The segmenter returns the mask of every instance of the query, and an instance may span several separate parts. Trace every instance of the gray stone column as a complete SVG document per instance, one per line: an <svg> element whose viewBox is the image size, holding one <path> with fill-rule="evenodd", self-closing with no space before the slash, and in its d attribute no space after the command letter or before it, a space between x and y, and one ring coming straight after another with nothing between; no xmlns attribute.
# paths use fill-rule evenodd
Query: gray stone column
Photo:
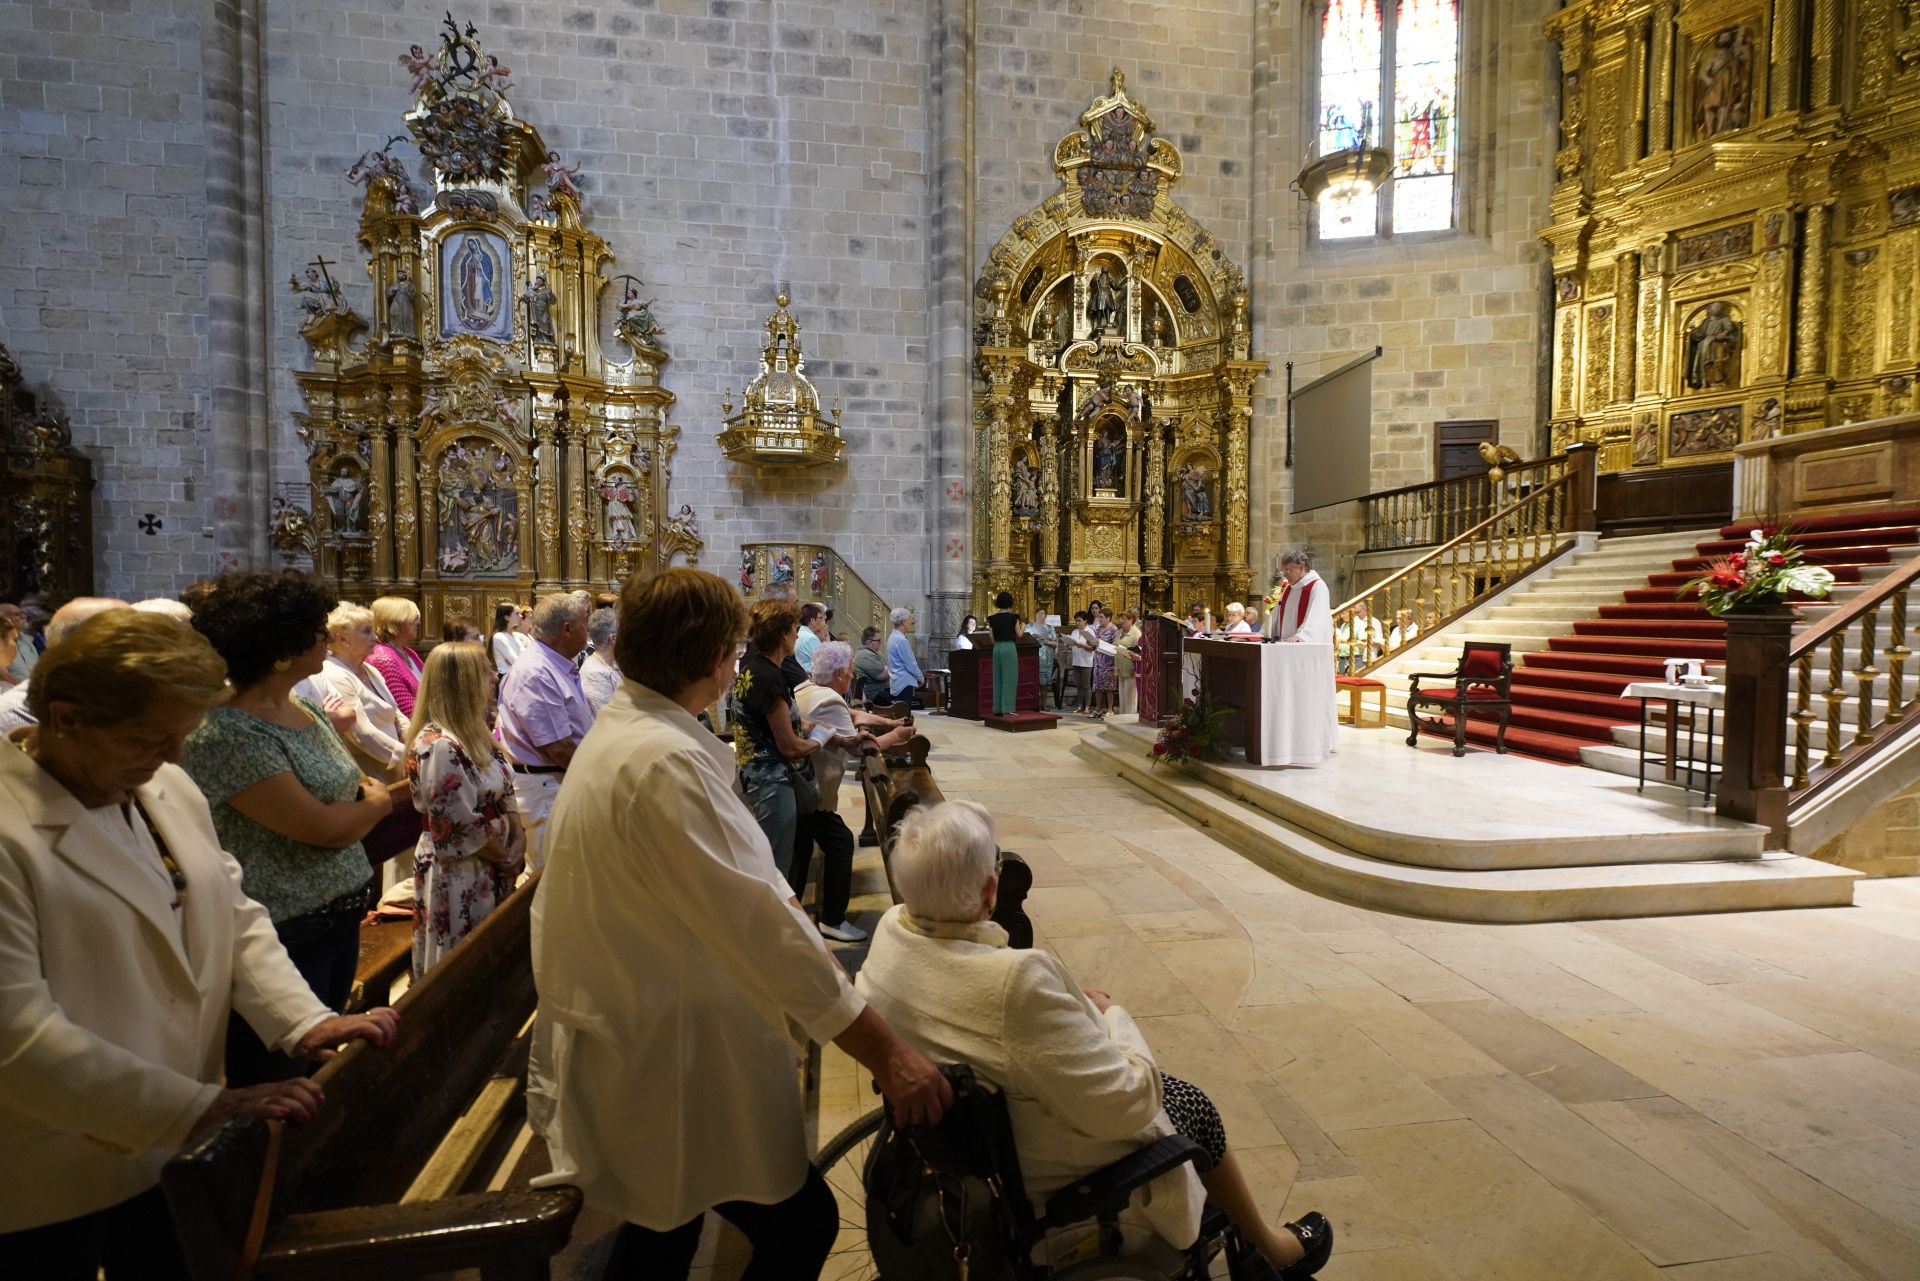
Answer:
<svg viewBox="0 0 1920 1281"><path fill-rule="evenodd" d="M974 10L973 0L940 0L936 10L932 74L934 173L930 263L933 305L930 336L935 368L930 383L930 435L927 466L929 516L927 534L932 566L930 608L919 629L922 637L949 637L968 608L973 557L973 478L969 464L972 438L971 285L974 226L973 52ZM949 544L959 539L960 556L949 555Z"/></svg>
<svg viewBox="0 0 1920 1281"><path fill-rule="evenodd" d="M265 193L260 85L262 73L258 0L212 0L206 65L207 169L207 247L210 394L208 468L213 540L208 570L270 565L268 530L271 495L266 388Z"/></svg>

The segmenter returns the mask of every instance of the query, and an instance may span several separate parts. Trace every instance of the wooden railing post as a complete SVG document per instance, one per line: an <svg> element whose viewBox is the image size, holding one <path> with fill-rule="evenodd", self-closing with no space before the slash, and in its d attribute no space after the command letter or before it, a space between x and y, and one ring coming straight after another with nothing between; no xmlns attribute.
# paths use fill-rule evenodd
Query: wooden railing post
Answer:
<svg viewBox="0 0 1920 1281"><path fill-rule="evenodd" d="M1788 709L1789 652L1796 615L1789 608L1768 611L1726 614L1726 706L1722 734L1722 771L1716 808L1718 815L1766 825L1777 844L1786 840L1788 793L1784 771Z"/></svg>
<svg viewBox="0 0 1920 1281"><path fill-rule="evenodd" d="M1581 441L1570 444L1566 452L1568 473L1571 477L1571 493L1568 506L1568 529L1577 532L1589 532L1598 530L1597 509L1597 447L1594 443Z"/></svg>

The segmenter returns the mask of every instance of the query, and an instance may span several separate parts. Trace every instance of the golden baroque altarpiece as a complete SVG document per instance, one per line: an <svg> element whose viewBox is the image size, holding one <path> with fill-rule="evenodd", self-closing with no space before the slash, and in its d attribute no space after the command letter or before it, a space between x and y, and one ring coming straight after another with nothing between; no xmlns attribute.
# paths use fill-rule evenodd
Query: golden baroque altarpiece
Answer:
<svg viewBox="0 0 1920 1281"><path fill-rule="evenodd" d="M453 616L489 622L493 603L566 589L616 589L627 576L663 570L677 555L693 562L702 546L691 507L670 513L668 489L678 429L666 421L675 396L660 385L664 333L634 276L603 276L613 259L603 239L585 229L575 173L507 103L510 71L449 17L432 54L415 45L400 59L412 74L415 100L404 121L434 175L431 202L419 207L404 168L385 147L366 153L346 176L366 188L359 232L377 315L371 326L347 306L324 258L293 279L316 369L295 373L307 407L295 418L308 451L313 516L284 504L276 515L276 543L306 552L348 599L395 593L420 599L427 636ZM625 361L602 349L603 325L629 353Z"/></svg>
<svg viewBox="0 0 1920 1281"><path fill-rule="evenodd" d="M1096 100L1053 151L1062 189L1020 217L992 248L977 283L974 421L974 594L981 613L998 591L1009 591L1022 613L1077 607L1090 598L1162 609L1247 596L1253 591L1248 542L1250 437L1254 386L1267 365L1252 355L1243 272L1172 197L1183 160L1114 70L1109 94Z"/></svg>
<svg viewBox="0 0 1920 1281"><path fill-rule="evenodd" d="M1554 276L1551 431L1556 452L1577 439L1596 443L1601 471L1724 462L1738 443L1911 410L1920 352L1914 304L1920 249L1920 0L1687 0L1652 4L1613 0L1574 0L1546 24L1562 64L1562 145L1556 156L1552 225L1542 233L1552 252Z"/></svg>

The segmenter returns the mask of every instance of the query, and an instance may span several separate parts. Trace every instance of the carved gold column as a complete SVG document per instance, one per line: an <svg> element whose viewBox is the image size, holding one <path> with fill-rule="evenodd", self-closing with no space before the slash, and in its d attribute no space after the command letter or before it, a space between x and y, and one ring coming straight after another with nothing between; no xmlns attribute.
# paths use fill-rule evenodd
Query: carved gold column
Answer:
<svg viewBox="0 0 1920 1281"><path fill-rule="evenodd" d="M1636 327L1638 331L1635 383L1641 395L1656 396L1663 394L1661 356L1663 340L1666 281L1664 246L1649 246L1640 254L1639 311Z"/></svg>
<svg viewBox="0 0 1920 1281"><path fill-rule="evenodd" d="M561 438L565 452L565 473L569 536L566 549L566 575L569 583L585 583L590 576L589 553L599 534L598 522L590 517L586 438L589 430L586 421L575 422L570 420L563 425ZM647 520L648 512L635 511L636 524ZM640 528L650 534L654 525L649 522Z"/></svg>
<svg viewBox="0 0 1920 1281"><path fill-rule="evenodd" d="M986 467L989 487L988 527L989 577L996 585L1010 571L1011 523L1011 428L1015 378L1025 351L1015 348L995 348L983 351L981 362L989 384L989 415Z"/></svg>
<svg viewBox="0 0 1920 1281"><path fill-rule="evenodd" d="M1165 436L1168 426L1165 422L1150 421L1146 426L1148 436L1144 496L1145 505L1142 556L1143 571L1151 575L1160 570L1163 564L1165 533ZM1163 403L1165 397L1156 393L1155 404Z"/></svg>
<svg viewBox="0 0 1920 1281"><path fill-rule="evenodd" d="M1579 302L1577 298L1558 304L1555 320L1555 348L1552 371L1554 416L1571 418L1577 414L1580 401L1579 368L1577 361L1581 310Z"/></svg>
<svg viewBox="0 0 1920 1281"><path fill-rule="evenodd" d="M1250 427L1252 409L1249 393L1254 380L1265 368L1264 362L1228 361L1221 366L1220 379L1227 401L1226 459L1224 493L1226 539L1225 568L1232 585L1245 592L1250 581L1248 565L1249 479L1248 466Z"/></svg>
<svg viewBox="0 0 1920 1281"><path fill-rule="evenodd" d="M1635 372L1639 257L1630 250L1615 256L1616 299L1611 367L1613 385L1610 399L1617 404L1631 401L1635 394Z"/></svg>
<svg viewBox="0 0 1920 1281"><path fill-rule="evenodd" d="M419 552L419 518L424 514L418 506L412 478L417 475L415 427L404 423L396 433L394 473L398 480L394 488L393 549L397 571L394 580L408 594L418 586L417 568L422 562ZM424 493L431 493L430 480L421 473L418 479Z"/></svg>
<svg viewBox="0 0 1920 1281"><path fill-rule="evenodd" d="M395 435L405 431L389 417L370 427L371 457L369 470L367 527L372 539L371 587L377 593L385 593L391 589L394 562L393 551L392 511L393 477L392 454Z"/></svg>
<svg viewBox="0 0 1920 1281"><path fill-rule="evenodd" d="M1813 8L1810 54L1812 60L1810 101L1806 104L1808 109L1817 111L1837 103L1839 62L1841 54L1839 35L1843 0L1812 0Z"/></svg>
<svg viewBox="0 0 1920 1281"><path fill-rule="evenodd" d="M560 590L562 569L560 554L559 477L560 455L555 424L552 418L537 417L535 422L537 467L535 497L536 571L535 592L546 593Z"/></svg>
<svg viewBox="0 0 1920 1281"><path fill-rule="evenodd" d="M1799 82L1800 60L1799 44L1801 23L1799 12L1802 0L1775 0L1772 26L1769 91L1766 114L1779 114L1800 106L1796 101Z"/></svg>
<svg viewBox="0 0 1920 1281"><path fill-rule="evenodd" d="M1039 568L1041 590L1050 597L1058 582L1061 508L1060 465L1058 446L1058 421L1051 419L1042 419L1039 425L1041 553Z"/></svg>
<svg viewBox="0 0 1920 1281"><path fill-rule="evenodd" d="M1755 377L1784 377L1788 375L1787 342L1793 306L1792 248L1785 231L1792 221L1791 211L1775 210L1766 214L1762 224L1770 230L1760 261L1760 274L1756 296L1758 311L1754 326ZM1781 229L1777 238L1770 233L1775 226Z"/></svg>
<svg viewBox="0 0 1920 1281"><path fill-rule="evenodd" d="M1827 368L1827 325L1830 246L1830 205L1816 204L1807 210L1800 271L1801 283L1794 337L1795 352L1794 373L1797 378L1823 375Z"/></svg>
<svg viewBox="0 0 1920 1281"><path fill-rule="evenodd" d="M1649 154L1670 150L1672 144L1671 104L1673 88L1673 25L1671 5L1661 4L1654 7L1652 15L1652 31L1647 78L1651 85L1646 148Z"/></svg>

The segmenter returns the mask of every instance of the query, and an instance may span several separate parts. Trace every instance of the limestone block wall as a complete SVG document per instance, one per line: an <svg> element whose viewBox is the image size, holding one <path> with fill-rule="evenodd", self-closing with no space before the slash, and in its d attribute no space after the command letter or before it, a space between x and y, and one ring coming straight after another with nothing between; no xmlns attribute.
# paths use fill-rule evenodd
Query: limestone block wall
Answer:
<svg viewBox="0 0 1920 1281"><path fill-rule="evenodd" d="M0 4L0 331L30 384L64 408L95 465L96 585L132 597L178 589L182 566L206 565L210 541L200 533L216 488L208 482L205 440L208 402L203 48L210 6L203 0L159 0L113 7L72 0ZM142 532L141 519L150 514L160 521L153 533Z"/></svg>
<svg viewBox="0 0 1920 1281"><path fill-rule="evenodd" d="M928 0L875 0L835 5L794 0L530 0L453 9L511 71L510 101L580 173L587 221L654 296L672 360L662 380L680 399L670 420L683 427L672 498L694 505L708 546L701 565L731 575L740 543L789 537L831 544L889 599L915 605L925 595L928 507L924 421L927 406ZM323 6L268 0L265 37L273 279L283 280L317 253L352 263L358 192L341 176L357 155L397 132L410 97L398 57L412 42L429 43L446 5L442 0L343 0ZM755 368L778 281L790 281L810 373L825 396L843 398L846 465L764 480L727 462L714 446L724 389L739 390ZM298 403L289 370L306 358L293 307L276 300L272 315L275 478L305 475L289 416ZM348 295L364 315L372 309L366 278L355 270ZM419 167L410 141L395 150Z"/></svg>

